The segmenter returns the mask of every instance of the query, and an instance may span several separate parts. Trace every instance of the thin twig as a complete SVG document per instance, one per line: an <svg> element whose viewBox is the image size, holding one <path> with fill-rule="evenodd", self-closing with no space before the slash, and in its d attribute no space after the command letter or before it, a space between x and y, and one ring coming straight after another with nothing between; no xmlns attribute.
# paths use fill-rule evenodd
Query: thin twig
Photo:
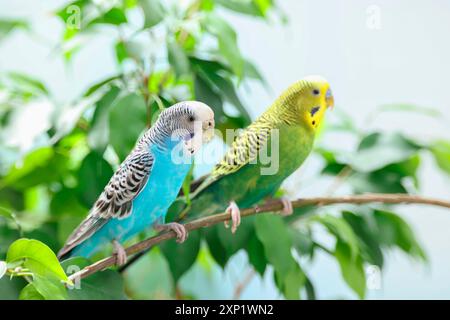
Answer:
<svg viewBox="0 0 450 320"><path fill-rule="evenodd" d="M346 180L346 179L350 177L353 172L353 170L350 166L346 166L336 175L335 179L325 193L325 195L329 197L333 195L338 189Z"/></svg>
<svg viewBox="0 0 450 320"><path fill-rule="evenodd" d="M406 194L366 194L362 195L356 195L337 197L320 197L304 199L300 199L292 201L293 207L297 208L314 205L354 204L378 203L393 204L418 204L431 205L443 207L450 209L450 202L441 200ZM125 249L128 256L138 253L162 242L176 237L175 232L171 231L146 239ZM116 264L116 256L110 256L94 263L86 267L69 277L70 280L81 279ZM230 220L230 213L221 213L205 217L186 223L185 227L187 231L190 231L211 226L226 221ZM263 213L276 212L282 210L283 204L279 201L277 201L254 207L241 210L241 217L249 216Z"/></svg>
<svg viewBox="0 0 450 320"><path fill-rule="evenodd" d="M254 269L250 269L248 273L245 276L243 280L236 285L233 296L233 300L238 300L240 297L243 291L251 281L255 275L255 271Z"/></svg>

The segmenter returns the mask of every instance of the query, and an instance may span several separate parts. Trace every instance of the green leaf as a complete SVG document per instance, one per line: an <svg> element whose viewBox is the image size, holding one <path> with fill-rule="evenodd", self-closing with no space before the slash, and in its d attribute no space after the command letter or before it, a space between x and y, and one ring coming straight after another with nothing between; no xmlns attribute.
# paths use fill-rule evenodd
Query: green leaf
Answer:
<svg viewBox="0 0 450 320"><path fill-rule="evenodd" d="M124 292L124 286L123 279L118 272L110 270L105 270L95 274L95 275L83 280L81 285L81 289L73 289L68 291L70 300L123 300L127 298Z"/></svg>
<svg viewBox="0 0 450 320"><path fill-rule="evenodd" d="M172 276L166 259L161 253L158 247L154 247L150 252L146 254L128 268L126 272L122 274L125 278L126 287L129 298L134 300L159 299L168 299L172 298L173 286Z"/></svg>
<svg viewBox="0 0 450 320"><path fill-rule="evenodd" d="M195 95L196 99L205 103L210 106L213 110L216 119L221 119L224 115L223 106L223 102L221 96L217 93L214 90L200 75L196 75L194 81L194 85Z"/></svg>
<svg viewBox="0 0 450 320"><path fill-rule="evenodd" d="M124 160L134 146L139 136L145 128L146 124L146 107L144 99L139 95L131 93L116 100L111 108L109 120L110 136L110 142L122 162Z"/></svg>
<svg viewBox="0 0 450 320"><path fill-rule="evenodd" d="M93 151L85 157L77 173L78 179L77 194L80 200L85 206L90 208L103 190L113 174L113 170L110 164L99 154Z"/></svg>
<svg viewBox="0 0 450 320"><path fill-rule="evenodd" d="M379 170L367 173L356 172L349 177L348 181L353 188L355 193L365 193L369 192L376 193L407 193L408 191L404 184L404 178L411 178L415 184L416 188L418 187L417 170L420 164L420 156L416 154L406 161L389 165Z"/></svg>
<svg viewBox="0 0 450 320"><path fill-rule="evenodd" d="M2 259L6 258L6 254L11 244L21 236L20 231L16 229L11 229L5 222L4 224L1 217L0 220L0 259Z"/></svg>
<svg viewBox="0 0 450 320"><path fill-rule="evenodd" d="M117 271L109 270L103 270L105 271L98 272L86 278L81 280L81 282L74 281L75 286L68 288L68 295L70 300L121 300L126 299L124 291L124 285L122 276ZM65 260L62 265L69 275L91 264L89 260L80 257L76 257Z"/></svg>
<svg viewBox="0 0 450 320"><path fill-rule="evenodd" d="M64 244L72 232L76 229L86 216L88 209L86 209L83 216L76 216L68 214L61 216L58 217L56 240L61 244Z"/></svg>
<svg viewBox="0 0 450 320"><path fill-rule="evenodd" d="M47 95L50 93L49 92L45 85L40 81L27 75L20 73L14 72L10 72L9 74L8 72L8 77L12 82L13 80L14 85L22 91L29 92L35 94L40 94Z"/></svg>
<svg viewBox="0 0 450 320"><path fill-rule="evenodd" d="M45 300L45 297L38 292L35 286L31 283L29 283L24 287L20 293L19 298L19 300Z"/></svg>
<svg viewBox="0 0 450 320"><path fill-rule="evenodd" d="M374 133L365 137L361 142L359 146L356 155L352 155L350 161L351 166L356 170L362 172L369 172L384 168L385 167L390 164L404 161L412 157L421 148L405 138L400 134L388 134Z"/></svg>
<svg viewBox="0 0 450 320"><path fill-rule="evenodd" d="M127 9L133 8L137 6L138 0L124 0L124 2L123 6Z"/></svg>
<svg viewBox="0 0 450 320"><path fill-rule="evenodd" d="M217 38L219 45L219 50L231 67L236 75L240 78L243 75L244 61L241 55L237 42L237 37L236 33L230 25L223 19L217 15L211 12L211 13L206 14L202 23L203 26L206 30Z"/></svg>
<svg viewBox="0 0 450 320"><path fill-rule="evenodd" d="M340 109L335 109L337 110L333 110L334 117L337 119L336 123L327 123L326 129L330 131L342 131L346 133L354 134L359 136L360 135L364 133L357 127L350 114Z"/></svg>
<svg viewBox="0 0 450 320"><path fill-rule="evenodd" d="M160 249L166 258L175 283L191 268L195 261L199 252L200 248L200 233L195 231L190 233L188 239L184 243L180 244L175 241L175 239L172 239L161 244Z"/></svg>
<svg viewBox="0 0 450 320"><path fill-rule="evenodd" d="M450 142L442 140L439 140L430 146L430 150L435 158L436 162L441 169L448 174L450 174Z"/></svg>
<svg viewBox="0 0 450 320"><path fill-rule="evenodd" d="M263 15L261 11L256 2L258 1L248 0L215 0L219 5L223 6L223 7L236 12L244 14L258 17L262 17Z"/></svg>
<svg viewBox="0 0 450 320"><path fill-rule="evenodd" d="M215 93L220 93L232 104L233 104L244 118L247 126L251 121L248 112L241 102L237 94L232 81L224 76L229 72L224 66L217 62L198 59L195 58L190 60L196 70L198 75L203 80L212 88Z"/></svg>
<svg viewBox="0 0 450 320"><path fill-rule="evenodd" d="M310 230L302 230L290 229L291 233L291 235L294 247L297 251L299 255L312 257L314 250L314 242Z"/></svg>
<svg viewBox="0 0 450 320"><path fill-rule="evenodd" d="M284 274L284 279L283 292L286 299L296 299L296 300L300 299L300 289L304 286L306 282L306 278L303 272L299 266L295 264L295 267L289 271L285 276Z"/></svg>
<svg viewBox="0 0 450 320"><path fill-rule="evenodd" d="M18 299L25 300L43 300L41 299L50 300L67 300L68 296L66 289L63 284L59 280L52 277L44 277L37 275L33 275L33 281L23 289Z"/></svg>
<svg viewBox="0 0 450 320"><path fill-rule="evenodd" d="M109 142L109 114L111 107L113 103L120 93L120 89L116 86L112 86L106 94L97 102L91 126L88 135L88 143L90 147L100 153L104 152Z"/></svg>
<svg viewBox="0 0 450 320"><path fill-rule="evenodd" d="M87 97L90 96L98 90L104 87L105 85L110 83L116 80L121 78L121 75L116 75L112 76L100 81L101 82L96 83L90 87L86 91L83 96L83 97Z"/></svg>
<svg viewBox="0 0 450 320"><path fill-rule="evenodd" d="M214 9L214 5L216 0L201 0L200 3L201 3L201 7L200 7L202 11L210 11Z"/></svg>
<svg viewBox="0 0 450 320"><path fill-rule="evenodd" d="M10 185L29 174L31 174L39 167L44 167L49 161L54 154L52 148L48 147L43 147L45 148L40 148L27 154L25 158L23 159L21 164L16 164L10 171L6 177L5 176L0 186Z"/></svg>
<svg viewBox="0 0 450 320"><path fill-rule="evenodd" d="M377 237L377 230L374 230L372 226L374 222L368 216L360 214L356 214L352 212L348 211L343 211L342 214L344 219L351 227L356 235L357 235L361 250L361 255L363 259L373 265L376 265L383 268L384 257L379 243Z"/></svg>
<svg viewBox="0 0 450 320"><path fill-rule="evenodd" d="M216 262L224 269L230 257L227 252L222 243L219 237L219 228L223 228L223 226L216 225L208 228L202 231L208 245L209 252Z"/></svg>
<svg viewBox="0 0 450 320"><path fill-rule="evenodd" d="M313 221L317 221L324 225L329 231L331 233L337 237L341 242L347 245L350 250L350 253L352 258L356 257L359 253L359 249L358 242L357 238L352 229L344 219L340 218L330 215L324 215L322 216L317 216L313 218L312 217Z"/></svg>
<svg viewBox="0 0 450 320"><path fill-rule="evenodd" d="M413 112L417 113L436 118L440 117L443 115L439 111L434 109L420 106L411 104L389 104L387 105L383 105L377 108L377 113L382 112L394 112L398 111L405 112Z"/></svg>
<svg viewBox="0 0 450 320"><path fill-rule="evenodd" d="M343 163L338 162L336 158L336 154L332 151L321 148L316 148L315 152L317 153L325 160L325 164L323 170L322 168L322 173L325 174L333 175L337 175L342 172L342 171L347 165Z"/></svg>
<svg viewBox="0 0 450 320"><path fill-rule="evenodd" d="M341 271L343 278L349 286L353 289L360 299L364 299L366 287L366 282L364 269L362 260L360 256L353 256L350 248L347 244L340 240L338 240L336 244L335 252L335 256L340 266Z"/></svg>
<svg viewBox="0 0 450 320"><path fill-rule="evenodd" d="M256 66L250 61L249 60L245 60L244 63L244 73L245 77L252 78L258 80L264 85L267 90L269 90L269 85L265 80L263 76Z"/></svg>
<svg viewBox="0 0 450 320"><path fill-rule="evenodd" d="M92 5L92 1L90 0L79 0L77 1L73 1L66 5L58 11L57 10L56 15L60 17L62 19L66 26L69 26L71 21L69 21L70 19L74 17L74 13L80 12L82 18L84 12L88 12L90 11L88 7ZM72 8L76 8L79 9L75 12Z"/></svg>
<svg viewBox="0 0 450 320"><path fill-rule="evenodd" d="M4 277L0 279L0 300L17 300L19 297L20 293L24 287L25 286L27 285L27 281L22 277L14 277L10 279L9 277Z"/></svg>
<svg viewBox="0 0 450 320"><path fill-rule="evenodd" d="M73 188L64 188L59 191L53 195L50 204L50 214L54 216L61 217L67 215L78 217L84 217L88 211L90 209L82 205L79 201L76 195L77 191Z"/></svg>
<svg viewBox="0 0 450 320"><path fill-rule="evenodd" d="M88 24L90 25L98 23L107 24L119 25L127 22L127 19L125 13L122 9L115 7L114 7L109 10L101 15L99 18L95 19Z"/></svg>
<svg viewBox="0 0 450 320"><path fill-rule="evenodd" d="M23 232L23 237L26 238L37 240L41 242L46 244L53 252L55 252L60 249L61 244L59 242L57 236L57 222L49 221L42 224L37 228L29 231Z"/></svg>
<svg viewBox="0 0 450 320"><path fill-rule="evenodd" d="M262 14L264 16L266 16L267 11L272 7L272 0L253 0L253 4L254 2L256 6L257 6L259 10Z"/></svg>
<svg viewBox="0 0 450 320"><path fill-rule="evenodd" d="M4 216L12 220L16 220L13 213L15 211L23 211L25 208L24 197L24 193L12 188L8 187L2 187L0 194L0 208L0 215ZM2 181L0 179L0 185L2 185Z"/></svg>
<svg viewBox="0 0 450 320"><path fill-rule="evenodd" d="M12 243L8 251L6 261L11 263L23 260L23 266L31 271L36 275L42 276L44 277L53 276L60 280L69 281L56 256L50 248L42 242L35 240L22 238L24 239L19 239Z"/></svg>
<svg viewBox="0 0 450 320"><path fill-rule="evenodd" d="M307 277L306 276L305 283L305 289L308 301L309 300L316 300L316 294L314 286L310 279Z"/></svg>
<svg viewBox="0 0 450 320"><path fill-rule="evenodd" d="M167 211L167 213L164 220L168 222L177 221L178 218L181 211L182 212L186 207L186 203L184 199L180 196L171 204Z"/></svg>
<svg viewBox="0 0 450 320"><path fill-rule="evenodd" d="M263 245L265 254L268 260L280 274L287 274L293 267L296 263L292 257L290 250L292 244L287 227L281 217L268 214L257 216L255 222L255 228L257 236Z"/></svg>
<svg viewBox="0 0 450 320"><path fill-rule="evenodd" d="M7 176L4 177L3 181L0 181L0 188L6 186L11 186L17 189L23 190L40 184L49 183L55 181L59 181L64 173L67 172L67 158L64 154L57 153L50 147L42 147L27 154L21 162L17 162L10 170Z"/></svg>
<svg viewBox="0 0 450 320"><path fill-rule="evenodd" d="M128 57L128 54L125 42L121 40L116 43L115 48L116 57L118 62L121 63Z"/></svg>
<svg viewBox="0 0 450 320"><path fill-rule="evenodd" d="M414 233L406 222L399 216L391 212L379 210L374 210L374 216L378 229L378 241L383 245L389 247L396 246L411 256L419 259L426 260L426 256L424 251L416 239Z"/></svg>
<svg viewBox="0 0 450 320"><path fill-rule="evenodd" d="M255 232L249 237L248 243L245 248L247 252L250 263L261 276L263 276L266 269L267 263L268 263L264 252L264 247L261 241L257 237Z"/></svg>
<svg viewBox="0 0 450 320"><path fill-rule="evenodd" d="M7 20L1 19L0 22L0 40L3 40L4 37L14 29L17 28L28 28L28 24L26 22L19 20Z"/></svg>
<svg viewBox="0 0 450 320"><path fill-rule="evenodd" d="M190 206L191 204L190 193L191 183L193 180L193 172L195 165L196 164L192 164L183 182L181 189L183 191L184 199L185 202L187 206Z"/></svg>
<svg viewBox="0 0 450 320"><path fill-rule="evenodd" d="M144 14L144 28L150 28L156 25L161 22L164 18L165 14L164 9L159 0L140 0L139 2L143 10Z"/></svg>
<svg viewBox="0 0 450 320"><path fill-rule="evenodd" d="M233 255L239 250L244 248L248 242L251 235L254 231L254 226L253 228L254 221L253 217L248 217L250 218L243 219L236 233L231 233L230 229L223 226L218 227L218 236L223 248L225 249L227 256L231 257Z"/></svg>
<svg viewBox="0 0 450 320"><path fill-rule="evenodd" d="M168 60L170 64L173 68L177 77L179 77L183 75L188 74L190 69L190 65L189 60L182 47L172 38L168 38L167 43L168 56Z"/></svg>

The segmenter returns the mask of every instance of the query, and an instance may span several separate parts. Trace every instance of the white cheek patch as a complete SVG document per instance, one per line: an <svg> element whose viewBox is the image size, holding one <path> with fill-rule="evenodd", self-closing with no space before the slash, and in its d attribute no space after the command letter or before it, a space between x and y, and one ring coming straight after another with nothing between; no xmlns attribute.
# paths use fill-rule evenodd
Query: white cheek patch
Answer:
<svg viewBox="0 0 450 320"><path fill-rule="evenodd" d="M188 137L188 139L185 139L183 143L184 143L184 147L188 154L194 154L201 148L204 139L203 134L202 122L197 120L194 124L194 133L191 133Z"/></svg>
<svg viewBox="0 0 450 320"><path fill-rule="evenodd" d="M190 154L193 155L201 148L203 142L202 141L201 135L193 135L195 136L191 139L184 141L183 145L185 150L188 155Z"/></svg>

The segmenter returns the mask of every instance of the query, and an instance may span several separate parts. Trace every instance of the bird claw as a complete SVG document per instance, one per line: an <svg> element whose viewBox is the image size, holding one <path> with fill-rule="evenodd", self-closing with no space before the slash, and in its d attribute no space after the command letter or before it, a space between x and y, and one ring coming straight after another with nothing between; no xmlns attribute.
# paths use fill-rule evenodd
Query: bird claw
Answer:
<svg viewBox="0 0 450 320"><path fill-rule="evenodd" d="M186 229L182 224L175 222L165 224L157 225L154 228L158 231L163 231L163 230L175 232L176 236L176 242L178 243L182 243L187 239L188 235L188 233Z"/></svg>
<svg viewBox="0 0 450 320"><path fill-rule="evenodd" d="M128 259L126 252L122 245L116 240L114 240L112 241L113 247L113 255L117 256L116 257L115 265L119 267L122 266L126 264Z"/></svg>
<svg viewBox="0 0 450 320"><path fill-rule="evenodd" d="M284 197L283 197L280 199L283 205L283 210L282 208L281 215L284 216L288 216L293 214L293 207L292 202L288 199Z"/></svg>
<svg viewBox="0 0 450 320"><path fill-rule="evenodd" d="M235 233L237 229L241 222L240 210L236 203L237 202L232 201L225 211L225 212L230 214L231 216L232 225L231 230L232 233ZM228 221L225 221L224 224L227 229L229 226L229 225Z"/></svg>

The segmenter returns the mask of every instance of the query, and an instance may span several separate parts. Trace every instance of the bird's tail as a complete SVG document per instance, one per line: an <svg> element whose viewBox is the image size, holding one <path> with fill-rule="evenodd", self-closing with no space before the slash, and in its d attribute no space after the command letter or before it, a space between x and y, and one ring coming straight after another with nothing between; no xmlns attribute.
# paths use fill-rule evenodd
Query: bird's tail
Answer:
<svg viewBox="0 0 450 320"><path fill-rule="evenodd" d="M71 258L72 254L73 248L71 248L65 245L63 248L61 248L57 254L57 257L59 260L61 262L70 258Z"/></svg>

